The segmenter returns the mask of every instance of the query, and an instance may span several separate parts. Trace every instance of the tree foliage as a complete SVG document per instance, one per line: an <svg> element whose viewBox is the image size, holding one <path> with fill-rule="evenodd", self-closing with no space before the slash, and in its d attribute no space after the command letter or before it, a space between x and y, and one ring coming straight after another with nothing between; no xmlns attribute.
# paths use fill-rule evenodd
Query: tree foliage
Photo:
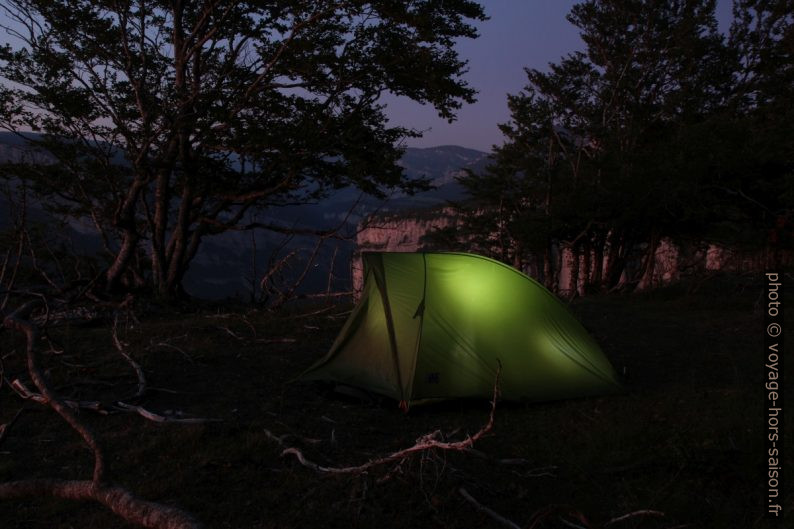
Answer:
<svg viewBox="0 0 794 529"><path fill-rule="evenodd" d="M466 66L453 49L456 39L477 37L472 21L485 19L481 6L469 0L395 2L391 0L164 1L2 0L11 41L0 49L0 126L11 131L36 130L51 162L6 172L29 180L48 207L70 217L90 219L102 237L109 263L105 278L109 288L150 285L163 296L178 294L181 280L204 237L239 227L250 209L274 207L326 197L330 190L351 185L376 196L395 186L410 191L423 187L422 181L407 181L397 164L400 140L418 132L388 125L380 97L389 92L434 106L441 116L451 120L461 104L473 101L474 91L462 78Z"/></svg>
<svg viewBox="0 0 794 529"><path fill-rule="evenodd" d="M579 29L585 48L549 65L548 70L526 69L528 84L521 93L507 97L512 120L500 126L507 141L494 149L492 166L482 174L469 174L461 180L478 207L467 206L466 230L454 234L460 244L473 239L482 249L504 260L526 267L555 286L563 249L575 254L573 275L579 274L579 254L585 256L586 275L606 289L619 282L631 251L645 247L636 281L652 278L655 251L662 236L683 239L713 238L730 244L752 239L764 243L763 228L785 204L786 189L790 189L792 161L790 121L791 117L792 55L792 2L736 2L734 27L726 38L717 28L714 0L680 0L666 3L641 0L586 0L574 6L567 19ZM500 230L495 231L485 221L498 212Z"/></svg>

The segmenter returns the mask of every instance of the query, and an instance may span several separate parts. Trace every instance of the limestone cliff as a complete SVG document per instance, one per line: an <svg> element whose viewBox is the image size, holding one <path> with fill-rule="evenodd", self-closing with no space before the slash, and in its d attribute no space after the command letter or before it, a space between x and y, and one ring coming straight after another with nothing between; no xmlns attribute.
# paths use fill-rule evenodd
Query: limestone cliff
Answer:
<svg viewBox="0 0 794 529"><path fill-rule="evenodd" d="M351 264L353 287L354 292L360 292L363 282L363 268L360 253L370 251L395 252L413 252L432 249L426 247L422 241L423 237L432 230L454 225L456 218L451 208L443 208L369 217L359 227L356 238L356 246Z"/></svg>
<svg viewBox="0 0 794 529"><path fill-rule="evenodd" d="M761 271L770 265L772 257L769 249L742 250L706 242L679 244L668 238L662 238L656 247L652 273L642 278L640 272L648 243L638 245L627 262L620 284L635 284L640 291L672 283L686 276L719 272L733 272L737 273ZM408 252L445 250L443 248L429 248L422 239L432 230L456 225L457 217L452 208L422 210L370 217L359 226L351 268L354 292L359 293L363 283L363 271L360 253L368 251ZM589 284L596 269L593 263L597 254L591 250L589 258L590 265L586 267L587 257L581 253L574 255L570 249L554 246L552 258L558 268L555 283L550 287L563 297L585 293L585 284ZM788 266L794 265L794 254L786 252L776 256L777 260ZM523 272L538 279L537 267L527 265L522 268ZM606 256L608 252L604 250L603 257L602 269L606 268ZM592 276L584 277L582 270L589 270Z"/></svg>

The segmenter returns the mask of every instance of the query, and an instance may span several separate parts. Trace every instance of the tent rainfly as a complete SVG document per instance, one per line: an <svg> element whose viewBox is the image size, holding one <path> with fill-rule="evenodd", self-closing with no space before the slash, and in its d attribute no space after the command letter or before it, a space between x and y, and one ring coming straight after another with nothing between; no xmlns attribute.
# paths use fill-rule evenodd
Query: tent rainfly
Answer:
<svg viewBox="0 0 794 529"><path fill-rule="evenodd" d="M302 374L303 380L327 380L385 395L399 401L402 407L426 400L491 396L497 368L501 362L501 394L508 400L542 401L614 393L621 390L615 371L597 344L562 302L537 282L515 269L497 261L477 255L460 253L373 253L363 253L365 279L362 296L327 354Z"/></svg>

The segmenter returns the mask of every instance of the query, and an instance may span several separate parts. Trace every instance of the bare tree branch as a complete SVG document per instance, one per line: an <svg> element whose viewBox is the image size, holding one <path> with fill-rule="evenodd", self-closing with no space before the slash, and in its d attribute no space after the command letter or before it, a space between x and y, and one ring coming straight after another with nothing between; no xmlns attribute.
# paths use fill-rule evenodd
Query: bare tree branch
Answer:
<svg viewBox="0 0 794 529"><path fill-rule="evenodd" d="M474 435L468 436L464 440L454 442L444 441L442 432L438 430L422 436L417 439L414 445L385 456L371 460L358 466L340 467L328 467L319 465L307 459L299 448L284 446L283 437L278 437L268 430L264 432L269 438L285 448L280 455L293 455L302 465L321 473L342 474L361 474L375 467L403 460L415 454L434 449L465 452L477 441L487 434L493 429L496 404L500 393L499 386L499 381L501 369L501 364L496 371L493 397L491 403L491 408L488 421Z"/></svg>
<svg viewBox="0 0 794 529"><path fill-rule="evenodd" d="M468 502L472 504L480 511L486 514L493 519L503 525L512 529L521 529L519 525L504 517L495 511L483 505L470 495L464 487L460 487L459 492Z"/></svg>
<svg viewBox="0 0 794 529"><path fill-rule="evenodd" d="M40 393L40 398L36 399L56 411L82 438L94 454L94 469L91 481L44 479L33 479L0 483L0 499L5 499L44 495L75 500L93 500L104 505L125 520L145 527L157 529L200 529L200 525L191 515L179 509L140 499L124 488L107 482L103 451L95 434L77 418L71 407L52 390L39 365L36 348L39 331L35 325L26 319L41 302L37 300L23 305L3 319L3 327L19 332L25 336L28 373Z"/></svg>

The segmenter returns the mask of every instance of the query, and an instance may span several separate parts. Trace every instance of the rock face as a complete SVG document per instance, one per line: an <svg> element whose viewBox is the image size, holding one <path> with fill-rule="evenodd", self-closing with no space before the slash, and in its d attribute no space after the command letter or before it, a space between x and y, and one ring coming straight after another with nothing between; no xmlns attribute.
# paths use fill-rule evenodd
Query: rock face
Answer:
<svg viewBox="0 0 794 529"><path fill-rule="evenodd" d="M370 217L359 227L356 238L356 246L351 263L351 272L353 284L353 290L357 296L363 286L363 269L361 253L369 251L392 252L413 252L429 250L422 241L423 237L433 229L445 228L455 224L456 218L451 208L441 208L443 209L426 210L410 213L401 213L382 216Z"/></svg>
<svg viewBox="0 0 794 529"><path fill-rule="evenodd" d="M654 288L676 282L684 276L720 272L758 272L770 267L774 259L781 266L794 266L794 251L777 251L775 256L770 249L741 250L704 242L681 245L668 238L662 238L657 245L654 256L653 273L643 280L639 277L648 244L644 243L637 246L636 257L628 261L620 283L637 283L637 290ZM398 213L369 217L359 227L351 267L353 286L356 298L362 289L364 280L361 253L369 251L398 252L434 251L445 249L428 247L422 240L431 230L453 226L458 222L453 208L441 208ZM554 261L560 260L556 284L551 287L561 296L584 295L586 282L581 270L589 269L593 275L596 267L592 265L596 258L595 252L591 252L589 260L592 266L585 268L586 256L581 253L575 256L569 248L554 248L553 253ZM521 271L538 279L536 270L527 266ZM602 269L606 267L606 251L604 251ZM577 281L574 285L575 269L579 270Z"/></svg>

